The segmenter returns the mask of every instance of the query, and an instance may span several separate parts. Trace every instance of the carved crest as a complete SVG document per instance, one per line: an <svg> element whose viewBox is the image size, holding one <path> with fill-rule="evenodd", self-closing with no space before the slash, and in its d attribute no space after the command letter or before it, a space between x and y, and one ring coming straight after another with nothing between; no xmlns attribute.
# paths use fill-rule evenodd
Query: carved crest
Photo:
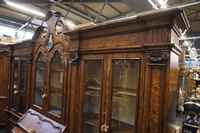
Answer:
<svg viewBox="0 0 200 133"><path fill-rule="evenodd" d="M165 52L154 51L151 53L147 53L145 57L148 61L153 62L161 62L167 60L169 56L169 54Z"/></svg>

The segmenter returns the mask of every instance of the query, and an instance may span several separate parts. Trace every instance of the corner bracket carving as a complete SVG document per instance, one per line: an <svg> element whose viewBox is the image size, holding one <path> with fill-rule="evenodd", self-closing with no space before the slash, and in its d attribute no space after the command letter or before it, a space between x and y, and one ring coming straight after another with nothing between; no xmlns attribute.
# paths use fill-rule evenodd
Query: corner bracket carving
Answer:
<svg viewBox="0 0 200 133"><path fill-rule="evenodd" d="M3 52L3 53L7 58L9 63L11 63L12 57L10 51L7 49L6 48Z"/></svg>
<svg viewBox="0 0 200 133"><path fill-rule="evenodd" d="M79 58L78 53L71 53L68 55L68 59L72 62L77 62Z"/></svg>
<svg viewBox="0 0 200 133"><path fill-rule="evenodd" d="M151 52L153 53L147 53L145 56L146 59L150 62L154 62L155 63L164 61L168 59L169 55L168 53L164 52L160 52L156 50L156 51Z"/></svg>

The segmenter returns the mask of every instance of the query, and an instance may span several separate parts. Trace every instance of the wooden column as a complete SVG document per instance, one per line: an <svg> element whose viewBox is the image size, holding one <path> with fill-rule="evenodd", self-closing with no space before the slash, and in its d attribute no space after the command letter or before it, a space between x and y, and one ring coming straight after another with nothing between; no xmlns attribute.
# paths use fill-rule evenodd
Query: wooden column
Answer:
<svg viewBox="0 0 200 133"><path fill-rule="evenodd" d="M145 93L146 105L145 103L146 108L145 116L144 117L147 122L147 123L143 125L146 126L142 128L146 130L144 130L143 133L165 133L163 132L164 130L163 123L164 119L163 114L164 116L164 105L165 107L164 100L164 96L166 88L166 77L167 79L166 69L167 65L166 60L168 60L169 54L166 52L159 51L155 50L157 51L150 51L146 53L146 57L147 61L146 66L145 85Z"/></svg>
<svg viewBox="0 0 200 133"><path fill-rule="evenodd" d="M78 76L78 68L79 64L78 63L79 57L78 53L79 45L79 32L73 32L70 37L69 50L68 49L69 55L68 54L69 64L69 72L70 88L70 103L69 118L68 127L68 131L72 133L73 132L77 132L77 115L75 114L78 114L78 96L79 92L78 87L78 80L77 82Z"/></svg>

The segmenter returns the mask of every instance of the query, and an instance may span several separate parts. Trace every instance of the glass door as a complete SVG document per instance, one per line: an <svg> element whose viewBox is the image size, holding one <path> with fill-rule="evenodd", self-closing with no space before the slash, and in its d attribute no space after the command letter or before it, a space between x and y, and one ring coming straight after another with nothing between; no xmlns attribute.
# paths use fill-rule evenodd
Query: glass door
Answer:
<svg viewBox="0 0 200 133"><path fill-rule="evenodd" d="M63 98L63 71L64 61L62 60L58 51L56 51L50 65L50 84L48 98L48 112L49 112L59 117L61 117L62 112L62 108L63 102L62 104Z"/></svg>
<svg viewBox="0 0 200 133"><path fill-rule="evenodd" d="M11 98L12 99L11 102L11 108L15 110L16 110L17 104L17 96L19 92L18 87L18 78L19 70L18 72L19 67L18 60L14 60L13 63L13 76L11 77L13 77L12 81L12 85Z"/></svg>
<svg viewBox="0 0 200 133"><path fill-rule="evenodd" d="M111 133L134 133L135 120L136 120L135 116L137 103L136 100L138 85L139 70L138 65L139 67L139 60L137 59L113 59L112 62L112 91L111 116L111 127L109 128L110 132Z"/></svg>
<svg viewBox="0 0 200 133"><path fill-rule="evenodd" d="M100 115L101 111L100 107L101 103L101 97L102 79L102 60L85 60L85 76L84 85L85 83L84 89L84 93L83 116L83 129L82 133L99 133L99 132L100 126L99 128L100 122Z"/></svg>
<svg viewBox="0 0 200 133"><path fill-rule="evenodd" d="M23 114L25 113L25 109L26 97L25 98L26 93L25 95L26 89L26 82L27 76L26 78L27 70L27 61L25 60L21 60L20 63L20 76L19 91L19 107L18 111Z"/></svg>
<svg viewBox="0 0 200 133"><path fill-rule="evenodd" d="M45 87L44 83L45 84L44 80L45 74L45 63L44 58L41 52L40 52L38 57L36 61L36 67L35 80L34 99L34 104L39 107L42 108L43 108L44 101L42 100L48 96L46 95L44 89L45 91Z"/></svg>
<svg viewBox="0 0 200 133"><path fill-rule="evenodd" d="M18 112L22 114L25 113L25 101L26 103L25 96L26 88L26 84L27 62L26 60L21 60L17 58L13 62L13 75L12 84L13 82L11 96L12 99L11 108Z"/></svg>

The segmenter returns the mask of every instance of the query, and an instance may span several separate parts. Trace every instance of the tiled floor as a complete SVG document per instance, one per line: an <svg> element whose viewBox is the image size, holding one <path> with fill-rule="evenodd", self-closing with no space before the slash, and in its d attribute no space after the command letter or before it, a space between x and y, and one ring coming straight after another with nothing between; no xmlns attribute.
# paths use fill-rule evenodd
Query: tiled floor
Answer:
<svg viewBox="0 0 200 133"><path fill-rule="evenodd" d="M177 113L175 121L175 125L177 126L181 126L183 121L185 120L185 114L181 113Z"/></svg>
<svg viewBox="0 0 200 133"><path fill-rule="evenodd" d="M5 133L4 126L0 125L0 133Z"/></svg>

